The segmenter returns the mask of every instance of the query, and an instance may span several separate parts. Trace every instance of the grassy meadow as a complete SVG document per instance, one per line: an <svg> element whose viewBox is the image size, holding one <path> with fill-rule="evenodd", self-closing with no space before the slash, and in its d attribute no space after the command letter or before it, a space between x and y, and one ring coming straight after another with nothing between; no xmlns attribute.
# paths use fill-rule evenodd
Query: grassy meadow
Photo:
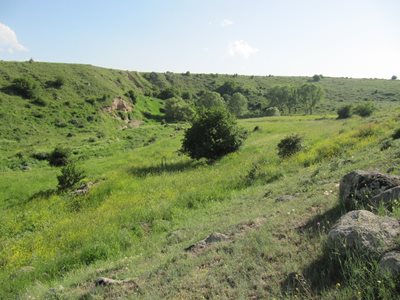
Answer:
<svg viewBox="0 0 400 300"><path fill-rule="evenodd" d="M0 298L9 299L159 299L163 298L182 299L224 298L233 299L289 298L364 299L389 299L395 297L396 290L391 281L376 272L376 264L357 260L341 263L339 268L327 259L324 244L328 230L343 211L338 202L338 182L343 175L355 169L365 169L400 174L399 140L392 140L391 135L398 126L400 111L397 104L400 87L397 82L379 80L325 79L326 99L315 115L302 115L240 119L239 124L248 130L249 136L240 150L212 163L192 160L179 152L184 131L188 124L161 124L163 101L143 94L155 87L143 74L82 66L32 63L14 64L1 62L1 86L6 87L10 79L26 71L42 82L52 79L63 68L69 82L60 90L40 90L47 106L37 107L25 99L1 92L0 205ZM85 182L91 182L89 193L82 195L57 191L57 176L61 170L31 156L35 153L49 151L58 145L68 146L77 165L85 171ZM131 117L144 121L139 128L122 128L125 124L121 116L111 117L101 110L103 104L84 100L106 94L121 96L130 88L141 93ZM359 103L372 93L389 96L373 99L377 109L372 116L364 118L358 116L338 121L334 110L348 97ZM221 76L194 74L167 74L172 78L167 82L196 91L210 81L221 80ZM286 160L277 156L277 145L281 139L293 133L299 134L304 140L304 149ZM231 238L194 253L184 250L213 232L225 233ZM98 287L93 283L100 276L133 281L109 287ZM299 82L306 79L266 77L269 83ZM238 76L250 89L263 78ZM400 218L400 207L391 212L380 211ZM292 276L301 276L300 284L290 284ZM59 127L53 125L60 118L68 125ZM292 196L289 201L276 201L280 196ZM31 116L34 110L40 112L42 117ZM389 139L391 147L381 147Z"/></svg>

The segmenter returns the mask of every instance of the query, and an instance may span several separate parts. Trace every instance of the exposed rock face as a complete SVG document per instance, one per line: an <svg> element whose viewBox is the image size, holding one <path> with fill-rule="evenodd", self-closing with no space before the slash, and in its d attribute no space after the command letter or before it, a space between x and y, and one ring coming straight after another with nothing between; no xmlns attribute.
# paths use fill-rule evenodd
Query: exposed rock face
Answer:
<svg viewBox="0 0 400 300"><path fill-rule="evenodd" d="M400 251L392 251L383 255L379 263L380 267L383 271L387 271L391 273L394 277L396 277L400 275Z"/></svg>
<svg viewBox="0 0 400 300"><path fill-rule="evenodd" d="M393 197L400 194L400 189L396 189L391 192L382 193L390 189L400 186L400 178L396 176L392 176L376 172L369 172L357 170L349 173L342 178L340 183L339 194L340 199L348 210L356 209L362 207L366 208L370 206L376 207L381 201L387 202L394 199Z"/></svg>
<svg viewBox="0 0 400 300"><path fill-rule="evenodd" d="M328 247L334 251L336 250L345 255L347 251L353 252L356 251L361 254L380 255L392 249L396 246L396 241L400 236L400 224L398 220L388 217L382 217L365 210L356 210L348 213L341 217L328 234Z"/></svg>
<svg viewBox="0 0 400 300"><path fill-rule="evenodd" d="M110 112L117 111L128 112L132 111L132 105L125 101L120 97L117 97L113 99L111 106L106 107L105 106L104 111Z"/></svg>

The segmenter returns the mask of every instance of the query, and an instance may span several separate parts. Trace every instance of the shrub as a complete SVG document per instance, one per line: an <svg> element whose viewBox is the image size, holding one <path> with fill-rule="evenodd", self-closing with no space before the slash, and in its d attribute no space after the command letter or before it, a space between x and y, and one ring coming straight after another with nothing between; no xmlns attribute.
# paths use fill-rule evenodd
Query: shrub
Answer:
<svg viewBox="0 0 400 300"><path fill-rule="evenodd" d="M31 103L36 105L39 106L43 107L47 105L47 103L44 99L40 98L36 98L32 101L31 102Z"/></svg>
<svg viewBox="0 0 400 300"><path fill-rule="evenodd" d="M264 110L264 115L267 116L279 116L281 115L279 109L276 107L269 107Z"/></svg>
<svg viewBox="0 0 400 300"><path fill-rule="evenodd" d="M375 108L373 104L369 102L368 103L362 104L357 105L354 110L354 113L362 117L367 117L371 115L375 110Z"/></svg>
<svg viewBox="0 0 400 300"><path fill-rule="evenodd" d="M33 99L37 97L37 88L36 84L32 79L26 78L16 78L15 80L14 78L11 88L14 93L28 99Z"/></svg>
<svg viewBox="0 0 400 300"><path fill-rule="evenodd" d="M352 115L352 106L350 105L347 105L340 107L337 111L338 116L337 119L343 119L350 118Z"/></svg>
<svg viewBox="0 0 400 300"><path fill-rule="evenodd" d="M46 82L46 86L47 88L51 88L60 89L65 83L65 79L63 77L59 76L57 76L54 80L48 81Z"/></svg>
<svg viewBox="0 0 400 300"><path fill-rule="evenodd" d="M68 164L70 156L70 152L68 149L60 147L56 147L49 155L48 160L50 165L53 166L64 166Z"/></svg>
<svg viewBox="0 0 400 300"><path fill-rule="evenodd" d="M182 152L188 154L191 158L196 159L205 158L210 160L217 159L227 154L238 150L247 136L247 132L238 126L235 118L226 109L220 108L214 108L214 109L202 111L193 122L192 126L185 131L182 147Z"/></svg>
<svg viewBox="0 0 400 300"><path fill-rule="evenodd" d="M294 134L286 137L280 141L277 147L278 147L278 155L282 158L288 157L298 152L303 148L302 143L302 137L296 134Z"/></svg>
<svg viewBox="0 0 400 300"><path fill-rule="evenodd" d="M399 128L397 129L396 129L392 135L392 138L395 139L400 139L400 128Z"/></svg>
<svg viewBox="0 0 400 300"><path fill-rule="evenodd" d="M125 97L126 96L130 99L133 104L136 104L137 100L137 96L135 92L133 90L129 90L129 91L125 93Z"/></svg>
<svg viewBox="0 0 400 300"><path fill-rule="evenodd" d="M391 80L397 80L397 76L395 75L394 74L391 78Z"/></svg>
<svg viewBox="0 0 400 300"><path fill-rule="evenodd" d="M58 177L57 175L58 183L58 189L61 190L65 190L70 189L74 187L84 178L85 178L84 172L76 167L74 163L71 162L61 169L61 173Z"/></svg>

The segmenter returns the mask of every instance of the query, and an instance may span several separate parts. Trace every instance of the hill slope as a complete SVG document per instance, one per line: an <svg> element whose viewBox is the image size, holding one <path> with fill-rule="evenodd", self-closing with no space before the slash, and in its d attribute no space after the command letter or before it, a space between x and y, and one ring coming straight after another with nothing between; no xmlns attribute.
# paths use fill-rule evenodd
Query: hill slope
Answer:
<svg viewBox="0 0 400 300"><path fill-rule="evenodd" d="M387 170L399 175L398 140L392 140L391 135L397 127L399 112L393 99L397 99L399 83L395 81L335 79L325 78L319 83L325 87L327 98L320 109L324 114L309 116L290 116L244 119L239 121L251 134L241 149L212 164L192 161L178 153L185 124L157 124L162 117L162 101L146 95L156 95L170 84L161 88L146 75L86 66L37 63L1 63L1 114L0 247L0 298L84 299L137 298L258 298L277 297L352 298L389 298L397 293L388 282L377 286L377 280L384 281L369 267L363 266L345 274L346 278L336 277L324 260L324 243L328 229L342 212L337 200L337 181L347 172L357 168ZM82 194L56 192L58 168L50 167L47 162L35 159L32 154L50 150L60 143L67 144L78 164L85 172L89 190ZM274 84L304 83L308 78L244 77L186 74L167 74L177 82L172 84L180 93L189 92L194 95L206 88L216 89L227 80L238 80L251 89L266 89ZM392 93L375 101L380 110L370 117L339 120L327 111L346 100L344 96L328 98L329 94L354 96L350 102L364 101L365 94ZM140 127L121 130L127 124L118 113L105 111L103 106L110 106L115 97L121 97L128 103L127 90L138 92L138 100L130 118L145 121ZM38 83L40 95L47 105L41 106L8 91L13 79L27 75ZM280 159L275 147L282 138L295 132L304 137L305 149L288 159ZM294 271L305 276L304 290L285 290L285 282ZM225 234L226 238L202 249L185 251L214 232ZM95 286L95 281L100 275L126 281L110 287ZM61 88L48 88L46 83L63 74L66 81ZM62 117L67 125L59 127L53 121ZM396 209L387 213L399 217L400 210ZM90 99L103 99L103 94L110 95L104 102ZM33 110L42 113L42 118L32 115ZM392 146L381 151L388 140ZM71 119L83 120L76 124Z"/></svg>

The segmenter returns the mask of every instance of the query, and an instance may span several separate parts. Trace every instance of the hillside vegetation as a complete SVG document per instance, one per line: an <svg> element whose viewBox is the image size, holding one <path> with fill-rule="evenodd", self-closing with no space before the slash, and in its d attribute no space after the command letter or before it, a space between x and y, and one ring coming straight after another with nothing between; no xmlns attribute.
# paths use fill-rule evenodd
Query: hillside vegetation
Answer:
<svg viewBox="0 0 400 300"><path fill-rule="evenodd" d="M142 73L114 70L82 65L0 62L0 217L0 298L73 299L146 298L261 298L274 297L375 299L396 297L396 288L375 270L372 264L344 263L340 273L325 261L324 245L328 230L344 210L338 203L338 182L343 175L354 169L372 169L399 174L399 140L392 137L399 119L400 82L395 80L324 78L314 83L324 91L324 100L316 105L312 115L303 115L304 110L289 112L281 108L283 116L248 118L263 112L270 105L269 92L275 86L302 86L313 78L290 77L156 73ZM217 92L227 82L234 82L249 101L248 112L239 122L249 133L240 150L215 161L193 160L181 154L181 143L187 123L165 123L164 98L181 97L193 106L205 92ZM45 157L57 146L69 147L72 158L85 173L84 193L57 191L57 178L61 168L50 166ZM336 109L345 104L357 105L371 100L376 109L371 116L336 119ZM277 146L283 138L295 134L301 138L303 146L289 156L279 155ZM34 87L34 96L21 96L15 88L16 78L28 78ZM214 232L224 234L227 238L203 249L190 247ZM120 285L96 286L94 281L101 276L124 280ZM291 274L303 274L303 284L292 289L287 288ZM390 212L380 211L400 218L400 208L396 207ZM123 102L122 109L113 109L113 104Z"/></svg>

